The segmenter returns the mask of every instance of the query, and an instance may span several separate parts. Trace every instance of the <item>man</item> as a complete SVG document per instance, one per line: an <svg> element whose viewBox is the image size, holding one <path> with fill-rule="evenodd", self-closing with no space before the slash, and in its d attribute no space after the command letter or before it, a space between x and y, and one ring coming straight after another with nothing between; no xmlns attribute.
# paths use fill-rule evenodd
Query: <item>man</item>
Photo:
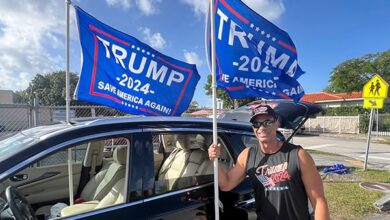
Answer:
<svg viewBox="0 0 390 220"><path fill-rule="evenodd" d="M220 165L219 168L219 186L222 191L228 191L232 189L245 179L247 173L251 180L255 195L257 219L283 220L288 219L310 219L308 208L308 197L312 205L316 220L325 220L330 219L328 207L324 194L322 181L311 156L300 147L283 141L279 141L276 136L279 123L278 117L272 108L267 105L260 105L253 109L251 120L253 130L259 142L258 148L247 148L241 152L238 157L236 165L226 173ZM211 145L209 149L209 158L212 160L220 155L220 144L216 145Z"/></svg>

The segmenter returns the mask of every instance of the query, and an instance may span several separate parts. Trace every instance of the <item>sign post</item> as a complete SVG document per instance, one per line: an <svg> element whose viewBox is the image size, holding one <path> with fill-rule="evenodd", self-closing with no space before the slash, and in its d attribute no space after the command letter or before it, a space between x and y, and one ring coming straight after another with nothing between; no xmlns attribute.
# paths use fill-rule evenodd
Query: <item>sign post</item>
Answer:
<svg viewBox="0 0 390 220"><path fill-rule="evenodd" d="M364 85L363 89L363 93L362 95L364 99L363 107L371 110L369 124L367 139L367 144L364 165L364 170L368 169L367 168L367 165L369 149L373 119L374 108L375 109L382 109L384 101L387 97L389 84L381 77L377 74L376 74ZM377 123L378 125L378 121L377 119ZM377 131L378 133L378 128Z"/></svg>
<svg viewBox="0 0 390 220"><path fill-rule="evenodd" d="M367 140L367 144L365 157L364 166L364 172L367 168L368 155L370 143L371 138L371 134L373 118L373 108L371 108L371 112L370 115L368 131Z"/></svg>

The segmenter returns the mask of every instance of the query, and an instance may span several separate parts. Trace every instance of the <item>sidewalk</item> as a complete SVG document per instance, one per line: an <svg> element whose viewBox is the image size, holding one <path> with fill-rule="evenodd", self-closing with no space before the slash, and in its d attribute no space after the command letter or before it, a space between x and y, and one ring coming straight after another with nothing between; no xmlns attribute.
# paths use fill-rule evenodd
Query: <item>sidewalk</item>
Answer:
<svg viewBox="0 0 390 220"><path fill-rule="evenodd" d="M340 133L342 134L336 133L330 133L312 132L308 132L306 130L304 134L300 134L299 136L323 136L327 137L344 138L348 138L352 139L363 140L367 141L367 134L348 134ZM371 142L381 143L382 142L388 142L390 145L390 136L377 136L372 134L371 137Z"/></svg>
<svg viewBox="0 0 390 220"><path fill-rule="evenodd" d="M364 160L357 160L357 159L342 155L337 155L315 154L311 154L315 162L317 167L326 167L334 165L336 163L342 164L347 167L359 168L363 169L364 165ZM302 137L307 136L321 136L333 138L341 138L345 139L345 138L357 140L364 142L367 142L367 134L349 134L327 133L310 133L306 132L306 133L298 136ZM371 169L390 170L390 164L378 163L368 161L367 168ZM381 137L371 136L371 143L375 143L390 144L390 137Z"/></svg>
<svg viewBox="0 0 390 220"><path fill-rule="evenodd" d="M311 155L317 167L322 168L331 166L337 163L338 164L343 164L346 168L351 167L361 169L363 169L364 165L364 162L356 159L345 156L339 155L340 156L326 155L311 153ZM390 165L387 164L370 162L367 165L367 169L388 170L390 171Z"/></svg>

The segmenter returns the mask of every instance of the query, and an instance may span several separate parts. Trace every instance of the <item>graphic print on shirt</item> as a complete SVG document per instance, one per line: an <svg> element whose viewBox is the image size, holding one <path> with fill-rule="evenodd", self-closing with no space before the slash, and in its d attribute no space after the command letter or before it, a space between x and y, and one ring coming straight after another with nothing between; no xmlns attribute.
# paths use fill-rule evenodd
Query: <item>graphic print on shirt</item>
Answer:
<svg viewBox="0 0 390 220"><path fill-rule="evenodd" d="M287 190L289 186L282 186L280 187L276 185L291 179L291 177L288 172L288 163L286 162L280 164L270 166L266 165L268 164L257 167L255 174L256 178L261 182L264 187L266 191L280 191Z"/></svg>

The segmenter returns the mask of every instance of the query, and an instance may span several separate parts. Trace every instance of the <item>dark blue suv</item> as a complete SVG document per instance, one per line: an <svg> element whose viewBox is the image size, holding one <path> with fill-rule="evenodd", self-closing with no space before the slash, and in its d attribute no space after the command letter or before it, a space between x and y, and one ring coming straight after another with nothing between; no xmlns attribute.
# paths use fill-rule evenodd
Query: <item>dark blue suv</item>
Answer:
<svg viewBox="0 0 390 220"><path fill-rule="evenodd" d="M92 121L38 127L22 131L0 142L0 219L55 219L60 218L83 219L213 219L213 165L208 158L207 149L212 141L212 120L204 118L166 117L131 117L125 118L100 119ZM218 120L218 142L222 144L221 163L226 170L233 166L239 153L246 147L256 146L257 140L249 123L230 120ZM230 192L220 192L221 208L221 219L254 219L254 202L250 183L246 180ZM310 111L296 113L295 119L303 120L320 112L320 108L308 104L304 104ZM291 117L283 114L284 125L292 125ZM288 112L294 111L293 106L299 106L292 103Z"/></svg>

